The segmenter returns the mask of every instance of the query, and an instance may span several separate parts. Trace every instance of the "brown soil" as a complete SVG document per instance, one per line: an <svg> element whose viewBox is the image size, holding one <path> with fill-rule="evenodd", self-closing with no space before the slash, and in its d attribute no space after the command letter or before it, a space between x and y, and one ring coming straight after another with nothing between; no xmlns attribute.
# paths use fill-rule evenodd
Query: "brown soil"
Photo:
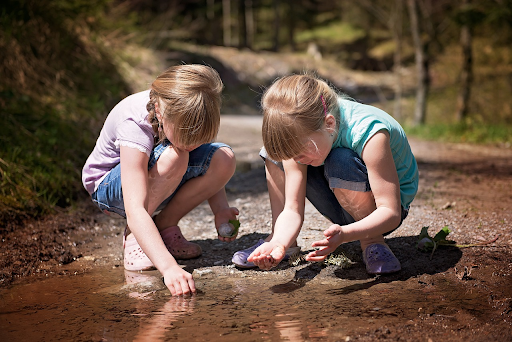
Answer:
<svg viewBox="0 0 512 342"><path fill-rule="evenodd" d="M233 270L229 263L235 251L249 246L270 231L270 211L263 167L257 153L261 145L260 130L261 118L254 116L224 116L219 139L232 145L237 156L239 169L227 187L230 203L239 208L242 225L238 240L229 244L218 241L213 226L213 217L205 203L184 218L180 224L185 236L201 245L204 252L200 258L181 262L206 289L211 281L218 286L235 281L243 282L243 277L249 277L253 283L267 279L273 293L290 293L316 278L323 284L335 284L339 289L330 291L339 300L350 294L379 296L365 305L395 314L399 310L405 317L397 322L377 319L363 330L355 330L349 335L351 339L370 340L384 337L399 340L425 340L424 336L446 338L450 340L473 338L477 340L512 340L512 232L511 228L512 186L512 150L505 148L459 144L445 144L412 139L411 144L419 163L421 183L418 195L404 224L388 238L389 244L402 263L403 270L395 275L371 278L365 272L358 243L343 244L340 250L355 263L351 268L303 263L293 267L283 263L271 272ZM0 282L7 291L11 285L37 281L42 278L79 274L103 267L122 269L121 235L125 224L123 219L105 216L86 201L68 212L1 228ZM417 236L423 226L429 226L431 235L447 225L452 231L448 237L460 244L487 241L499 236L495 242L483 246L466 248L441 247L432 255L416 250ZM304 254L329 224L308 204L304 227L298 239ZM406 315L402 312L417 296L403 298L414 291L429 300ZM208 280L208 273L216 274Z"/></svg>

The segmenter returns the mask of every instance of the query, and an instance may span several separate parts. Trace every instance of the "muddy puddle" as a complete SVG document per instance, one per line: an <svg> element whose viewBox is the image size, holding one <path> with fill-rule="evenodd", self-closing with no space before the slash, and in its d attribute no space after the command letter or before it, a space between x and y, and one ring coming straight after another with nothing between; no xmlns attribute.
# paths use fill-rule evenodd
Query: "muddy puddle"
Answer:
<svg viewBox="0 0 512 342"><path fill-rule="evenodd" d="M165 288L157 271L141 273L124 271L122 267L114 268L97 268L87 273L54 277L0 289L0 341L161 341L176 340L199 341L336 341L369 340L402 336L399 340L457 340L471 336L479 340L494 338L481 329L471 329L485 324L494 313L489 303L488 294L481 291L469 291L442 277L423 281L421 277L404 281L388 279L384 277L351 280L323 276L327 269L310 270L316 265L305 265L293 274L238 270L230 267L210 267L194 271L198 294L191 297L172 297Z"/></svg>

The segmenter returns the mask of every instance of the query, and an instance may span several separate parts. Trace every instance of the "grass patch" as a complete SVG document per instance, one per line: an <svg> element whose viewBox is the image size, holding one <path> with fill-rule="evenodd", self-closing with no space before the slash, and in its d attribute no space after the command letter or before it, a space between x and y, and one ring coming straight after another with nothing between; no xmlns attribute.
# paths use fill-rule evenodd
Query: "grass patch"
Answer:
<svg viewBox="0 0 512 342"><path fill-rule="evenodd" d="M427 124L422 126L408 127L404 128L408 135L417 137L423 139L450 142L462 142L484 144L503 144L509 147L512 143L512 125L496 125L476 123L461 123L459 124Z"/></svg>
<svg viewBox="0 0 512 342"><path fill-rule="evenodd" d="M364 30L357 28L346 22L333 22L331 24L311 30L299 32L296 38L298 43L313 41L328 45L336 45L350 43L358 39L362 38L365 34Z"/></svg>
<svg viewBox="0 0 512 342"><path fill-rule="evenodd" d="M20 2L10 1L0 14L0 28L4 33L0 38L0 47L5 53L0 60L0 70L3 76L0 80L0 114L2 121L0 128L0 225L15 218L28 217L50 212L58 206L67 207L81 194L85 194L81 184L81 169L93 146L106 110L125 93L126 86L107 54L103 45L97 42L97 34L91 28L104 13L103 9L107 2L102 0L91 2L55 2L43 0Z"/></svg>

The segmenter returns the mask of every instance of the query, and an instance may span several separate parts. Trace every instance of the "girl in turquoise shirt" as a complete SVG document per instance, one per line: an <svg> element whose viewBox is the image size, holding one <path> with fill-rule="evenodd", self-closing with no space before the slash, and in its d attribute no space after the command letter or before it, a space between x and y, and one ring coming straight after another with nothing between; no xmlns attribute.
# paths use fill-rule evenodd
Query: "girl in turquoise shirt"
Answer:
<svg viewBox="0 0 512 342"><path fill-rule="evenodd" d="M418 174L417 165L402 127L389 115L382 110L346 99L339 95L323 81L308 75L291 75L278 80L263 94L262 105L264 118L262 130L264 146L260 154L265 160L268 187L273 218L272 233L252 247L235 253L232 261L240 267L257 267L269 269L277 265L285 256L288 249L296 246L296 239L304 221L305 197L333 224L324 231L325 238L311 244L317 249L306 256L307 261L322 261L342 243L360 240L367 272L373 274L393 273L401 269L400 263L385 242L384 236L400 226L418 189Z"/></svg>

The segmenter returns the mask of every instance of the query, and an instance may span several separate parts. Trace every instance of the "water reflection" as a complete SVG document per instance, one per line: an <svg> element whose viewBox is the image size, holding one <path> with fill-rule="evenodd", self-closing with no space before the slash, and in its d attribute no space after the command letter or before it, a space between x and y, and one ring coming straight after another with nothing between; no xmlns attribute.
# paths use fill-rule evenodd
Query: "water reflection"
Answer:
<svg viewBox="0 0 512 342"><path fill-rule="evenodd" d="M299 320L293 319L294 314L279 314L275 316L278 317L290 318L290 320L276 321L275 326L279 332L282 340L297 341L304 341L302 330L303 323Z"/></svg>
<svg viewBox="0 0 512 342"><path fill-rule="evenodd" d="M437 320L448 326L444 332L455 341L457 336L450 333L451 329L467 323L476 324L488 320L493 313L488 302L488 295L474 288L469 292L442 276L427 284L416 280L395 282L381 282L373 280L333 280L323 277L313 277L315 272L298 272L294 275L274 273L221 273L216 269L197 277L196 285L201 292L192 297L172 297L163 283L159 272L126 272L120 269L97 269L89 274L58 277L0 289L0 341L165 341L174 340L227 342L244 340L295 341L337 341L380 329L384 326L401 327L405 322L420 329L430 328ZM502 321L493 320L494 324Z"/></svg>
<svg viewBox="0 0 512 342"><path fill-rule="evenodd" d="M302 314L296 313L284 313L282 314L276 314L273 325L278 334L279 340L286 341L302 342L303 341L325 340L329 336L327 328L320 327L316 324L308 323L308 318ZM268 326L260 322L252 324L252 331L257 330L262 333L272 337L272 326ZM274 341L277 338L273 338Z"/></svg>
<svg viewBox="0 0 512 342"><path fill-rule="evenodd" d="M157 293L154 289L154 285L162 282L159 274L144 273L127 271L125 269L125 281L128 288L133 289L127 296L140 300L135 306L135 311L132 315L142 317L138 331L133 338L133 341L143 342L144 341L160 341L165 339L165 335L168 330L173 328L173 323L185 315L193 313L196 304L197 296L185 296L170 297L160 308L155 310L150 306L146 305L149 300L153 300L158 297Z"/></svg>

